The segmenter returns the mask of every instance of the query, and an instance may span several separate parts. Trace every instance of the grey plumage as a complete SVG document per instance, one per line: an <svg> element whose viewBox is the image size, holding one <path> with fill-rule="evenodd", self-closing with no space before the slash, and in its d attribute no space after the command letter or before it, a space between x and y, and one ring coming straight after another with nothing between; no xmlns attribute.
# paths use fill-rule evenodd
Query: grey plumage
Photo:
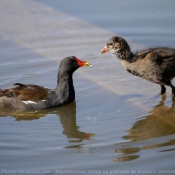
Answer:
<svg viewBox="0 0 175 175"><path fill-rule="evenodd" d="M174 97L175 95L175 88L172 84L171 81L175 76L175 49L170 48L166 47L160 47L150 48L137 53L132 53L130 48L127 42L124 38L117 36L113 36L108 42L107 44L102 51L102 53L104 53L108 51L111 51L113 55L119 59L120 59L121 63L128 72L136 76L138 76L149 81L160 85L161 87L161 94L165 93L166 91L165 85L166 86L170 86L172 89L172 93Z"/></svg>

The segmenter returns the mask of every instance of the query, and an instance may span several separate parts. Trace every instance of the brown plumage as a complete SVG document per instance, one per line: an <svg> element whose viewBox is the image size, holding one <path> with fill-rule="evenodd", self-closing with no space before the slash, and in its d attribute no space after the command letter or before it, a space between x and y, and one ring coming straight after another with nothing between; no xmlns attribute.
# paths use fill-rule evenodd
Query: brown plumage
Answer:
<svg viewBox="0 0 175 175"><path fill-rule="evenodd" d="M150 48L142 51L135 54L131 52L130 48L127 42L124 38L117 36L113 36L108 42L106 46L100 51L103 53L110 51L111 51L113 55L119 59L126 70L132 74L140 77L149 81L160 85L161 87L161 94L165 94L166 90L165 86L170 86L172 89L173 98L175 95L175 88L172 84L171 81L175 76L175 49L170 48L166 47L162 47Z"/></svg>
<svg viewBox="0 0 175 175"><path fill-rule="evenodd" d="M82 61L73 56L70 57L66 57L61 61L58 73L57 86L55 89L51 89L41 86L30 84L22 84L18 83L14 84L11 88L7 89L0 89L0 107L9 107L23 109L24 109L47 108L57 106L64 105L69 103L75 100L75 93L74 89L72 76L74 71L76 71L79 67L86 66L90 66L89 62Z"/></svg>
<svg viewBox="0 0 175 175"><path fill-rule="evenodd" d="M17 83L15 84L14 84L12 88L8 89L3 89L5 90L0 89L0 96L15 97L19 99L20 100L26 101L31 100L29 101L37 102L41 100L46 99L48 98L49 90L50 89L41 86L30 84L25 84L27 85L23 84Z"/></svg>

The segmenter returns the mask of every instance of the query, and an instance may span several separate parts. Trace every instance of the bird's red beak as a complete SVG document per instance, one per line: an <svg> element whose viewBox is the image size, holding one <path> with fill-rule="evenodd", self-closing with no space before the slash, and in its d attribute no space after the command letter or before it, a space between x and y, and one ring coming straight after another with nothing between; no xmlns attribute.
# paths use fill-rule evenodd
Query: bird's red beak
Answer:
<svg viewBox="0 0 175 175"><path fill-rule="evenodd" d="M91 137L95 135L96 134L90 133L85 133L84 141L85 140L90 140Z"/></svg>
<svg viewBox="0 0 175 175"><path fill-rule="evenodd" d="M75 59L80 67L93 66L88 62L80 60L79 59L75 57Z"/></svg>

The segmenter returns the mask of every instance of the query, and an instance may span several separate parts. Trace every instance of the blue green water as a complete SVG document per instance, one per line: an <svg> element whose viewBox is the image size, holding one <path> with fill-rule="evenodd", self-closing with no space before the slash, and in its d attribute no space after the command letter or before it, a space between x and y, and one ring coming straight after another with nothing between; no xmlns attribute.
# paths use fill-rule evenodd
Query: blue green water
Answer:
<svg viewBox="0 0 175 175"><path fill-rule="evenodd" d="M56 79L59 64L62 58L70 55L74 55L83 60L88 61L94 66L80 69L74 73L74 83L76 94L76 101L68 105L61 107L31 111L25 111L0 108L0 173L31 174L101 174L157 174L161 173L168 174L174 172L175 130L175 111L172 106L171 91L168 87L166 98L163 101L159 93L161 87L131 75L108 53L101 55L100 51L104 46L109 38L114 34L123 36L129 41L134 51L144 47L163 46L175 47L175 20L174 1L124 1L108 0L83 1L77 0L72 1L40 0L23 1L3 0L0 3L0 62L0 75L1 88L11 87L15 83L28 83L41 85L52 88L56 87Z"/></svg>

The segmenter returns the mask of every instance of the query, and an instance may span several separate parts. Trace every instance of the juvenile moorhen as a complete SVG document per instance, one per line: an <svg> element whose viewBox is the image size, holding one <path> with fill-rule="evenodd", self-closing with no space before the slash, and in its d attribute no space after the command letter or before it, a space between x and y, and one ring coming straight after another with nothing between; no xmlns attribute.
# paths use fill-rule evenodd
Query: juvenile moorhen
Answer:
<svg viewBox="0 0 175 175"><path fill-rule="evenodd" d="M172 89L172 95L174 99L175 97L175 88L172 84L171 81L175 76L175 49L170 48L166 47L160 47L150 48L137 53L132 53L129 46L127 42L124 38L117 36L112 36L114 37L110 38L107 44L101 51L101 53L105 53L106 52L111 51L114 56L118 58L121 62L121 63L127 71L136 76L138 76L145 79L149 81L160 85L161 87L161 94L164 94L166 91L165 85L171 87Z"/></svg>
<svg viewBox="0 0 175 175"><path fill-rule="evenodd" d="M80 67L86 66L90 66L91 64L85 61L80 60L78 59L74 56L70 56L63 59L60 64L58 72L57 81L57 86L55 89L51 89L44 87L36 85L30 84L22 84L18 83L14 84L12 88L6 89L0 89L0 107L8 107L20 109L28 109L43 108L47 108L51 107L64 105L73 102L75 99L75 93L74 89L72 76L74 71L75 71Z"/></svg>

